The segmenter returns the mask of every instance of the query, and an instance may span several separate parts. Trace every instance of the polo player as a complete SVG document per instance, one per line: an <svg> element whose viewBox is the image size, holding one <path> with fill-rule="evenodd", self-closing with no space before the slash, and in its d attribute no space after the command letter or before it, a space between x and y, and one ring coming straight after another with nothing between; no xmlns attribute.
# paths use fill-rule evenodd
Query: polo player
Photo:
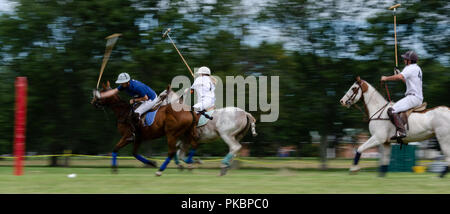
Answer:
<svg viewBox="0 0 450 214"><path fill-rule="evenodd" d="M143 114L149 110L154 106L157 101L157 95L154 90L145 84L137 80L131 79L129 73L120 73L117 80L115 83L120 85L117 88L104 92L96 94L98 98L106 98L112 96L116 94L120 91L126 91L129 95L133 97L129 102L131 104L142 102L140 106L134 110L132 117L132 125L134 128L135 136L136 136L139 125L139 120L142 114ZM137 98L134 97L137 96Z"/></svg>
<svg viewBox="0 0 450 214"><path fill-rule="evenodd" d="M405 125L403 121L400 116L400 113L421 105L423 101L422 86L422 71L420 67L416 64L418 60L417 54L413 51L407 51L406 53L400 56L404 59L405 66L401 73L395 68L396 75L388 76L382 76L380 81L390 81L401 80L406 83L406 88L405 97L395 103L392 107L388 109L388 113L389 117L397 129L395 136L392 138L402 138L406 137Z"/></svg>
<svg viewBox="0 0 450 214"><path fill-rule="evenodd" d="M214 94L216 81L211 75L211 72L209 68L205 66L202 67L200 67L196 73L198 76L194 81L193 85L191 87L191 94L194 89L197 93L197 103L193 107L198 113L203 115L208 119L212 120L213 118L206 114L205 112L211 110L215 108L215 92Z"/></svg>

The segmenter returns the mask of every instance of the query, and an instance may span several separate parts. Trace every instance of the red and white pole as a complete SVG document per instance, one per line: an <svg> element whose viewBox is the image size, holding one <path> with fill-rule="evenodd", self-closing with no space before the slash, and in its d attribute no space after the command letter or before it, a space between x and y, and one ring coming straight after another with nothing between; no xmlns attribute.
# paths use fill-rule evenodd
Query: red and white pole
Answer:
<svg viewBox="0 0 450 214"><path fill-rule="evenodd" d="M17 77L15 83L15 98L16 96L15 105L15 125L14 132L15 130L14 139L14 155L15 159L14 164L14 175L19 176L23 174L23 163L25 152L26 117L27 92L27 77Z"/></svg>

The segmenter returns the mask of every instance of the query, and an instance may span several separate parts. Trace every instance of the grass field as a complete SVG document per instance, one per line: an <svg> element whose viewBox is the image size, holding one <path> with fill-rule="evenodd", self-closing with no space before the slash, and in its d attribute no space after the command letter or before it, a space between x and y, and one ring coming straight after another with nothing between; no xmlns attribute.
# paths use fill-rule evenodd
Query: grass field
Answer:
<svg viewBox="0 0 450 214"><path fill-rule="evenodd" d="M349 160L329 162L330 170L322 171L315 168L320 164L316 161L306 160L285 162L289 167L279 168L274 161L272 167L258 168L245 167L243 162L240 169L230 170L226 176L218 177L219 170L212 166L216 163L203 164L197 169L180 171L174 168L168 168L160 178L155 176L156 169L140 167L139 162L128 160L119 162L119 174L112 174L106 160L104 165L99 164L100 160L92 161L71 162L71 167L52 167L40 166L36 160L34 165L29 161L23 176L14 176L12 167L4 161L0 165L0 193L20 193L24 194L49 193L89 194L93 193L124 194L148 194L159 193L176 194L199 193L271 193L302 194L306 193L323 194L364 193L381 194L405 194L418 193L433 194L450 193L450 176L440 180L435 173L426 173L396 172L389 173L383 178L378 177L375 168L367 168L355 175L349 175L348 170ZM377 161L361 161L367 166L373 166ZM67 174L77 173L77 177L68 179ZM304 167L310 165L314 168ZM98 166L93 166L94 162Z"/></svg>

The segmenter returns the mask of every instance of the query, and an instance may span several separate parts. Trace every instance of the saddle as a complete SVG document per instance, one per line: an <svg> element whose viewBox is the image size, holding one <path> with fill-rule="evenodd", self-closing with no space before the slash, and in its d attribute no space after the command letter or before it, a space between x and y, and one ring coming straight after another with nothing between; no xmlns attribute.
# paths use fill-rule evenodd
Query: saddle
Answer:
<svg viewBox="0 0 450 214"><path fill-rule="evenodd" d="M407 129L408 130L409 130L409 126L408 119L410 115L414 112L421 112L425 110L427 105L426 101L425 103L424 101L421 105L408 110L400 113L400 117L405 125L406 125Z"/></svg>
<svg viewBox="0 0 450 214"><path fill-rule="evenodd" d="M160 101L156 103L156 105L142 114L139 119L139 126L143 126L142 127L146 126L150 126L153 124L156 114L159 109L161 105L162 101ZM129 117L132 122L132 116L134 112L142 103L143 102L138 102L140 103L137 103L132 106L132 110L130 111L129 116ZM135 128L137 128L136 126Z"/></svg>

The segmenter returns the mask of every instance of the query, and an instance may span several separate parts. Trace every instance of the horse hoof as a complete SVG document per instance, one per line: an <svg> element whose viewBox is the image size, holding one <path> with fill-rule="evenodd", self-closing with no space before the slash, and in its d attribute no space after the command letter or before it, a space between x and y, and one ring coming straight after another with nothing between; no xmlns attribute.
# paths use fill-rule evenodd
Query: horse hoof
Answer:
<svg viewBox="0 0 450 214"><path fill-rule="evenodd" d="M356 173L360 171L360 167L356 166L352 166L349 171L350 171L350 172L351 175L358 174Z"/></svg>
<svg viewBox="0 0 450 214"><path fill-rule="evenodd" d="M203 161L197 158L194 160L195 165L196 164L203 164Z"/></svg>
<svg viewBox="0 0 450 214"><path fill-rule="evenodd" d="M227 171L228 171L229 167L222 167L220 172L219 176L223 176L226 175Z"/></svg>
<svg viewBox="0 0 450 214"><path fill-rule="evenodd" d="M157 177L158 175L158 177L162 175L162 172L161 171L157 171L155 174Z"/></svg>
<svg viewBox="0 0 450 214"><path fill-rule="evenodd" d="M184 166L180 164L178 166L177 164L177 169L178 167L179 171L183 171L184 170Z"/></svg>
<svg viewBox="0 0 450 214"><path fill-rule="evenodd" d="M118 169L116 168L112 168L111 173L114 174L118 174Z"/></svg>
<svg viewBox="0 0 450 214"><path fill-rule="evenodd" d="M190 171L192 171L194 168L193 164L188 164L187 169Z"/></svg>

